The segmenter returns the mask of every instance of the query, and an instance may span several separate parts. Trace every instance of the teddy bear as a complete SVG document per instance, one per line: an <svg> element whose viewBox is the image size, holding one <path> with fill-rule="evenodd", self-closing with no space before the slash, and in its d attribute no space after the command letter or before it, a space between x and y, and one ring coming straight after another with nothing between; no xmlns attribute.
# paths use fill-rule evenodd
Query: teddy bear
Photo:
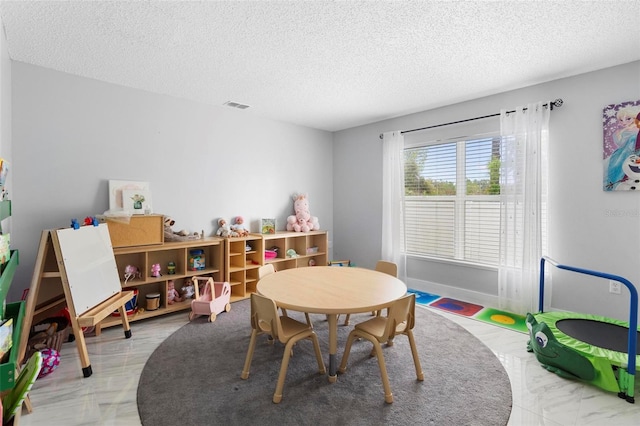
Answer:
<svg viewBox="0 0 640 426"><path fill-rule="evenodd" d="M234 219L234 223L235 224L231 225L231 229L236 232L239 236L243 237L248 235L249 231L245 228L244 224L244 220L242 216L238 216Z"/></svg>
<svg viewBox="0 0 640 426"><path fill-rule="evenodd" d="M219 227L216 233L216 235L223 237L237 237L238 235L237 231L232 230L231 226L227 223L225 219L220 218L218 221L218 225Z"/></svg>
<svg viewBox="0 0 640 426"><path fill-rule="evenodd" d="M177 290L175 289L175 285L173 280L169 280L168 283L167 298L168 304L173 304L174 302L178 302L182 301L182 299L179 294Z"/></svg>
<svg viewBox="0 0 640 426"><path fill-rule="evenodd" d="M201 234L195 232L191 233L185 230L181 230L177 232L173 231L172 227L175 223L175 220L168 216L164 216L164 241L183 241L194 240L198 239L203 238L204 232L203 230Z"/></svg>
<svg viewBox="0 0 640 426"><path fill-rule="evenodd" d="M299 194L293 196L294 202L294 209L295 215L292 215L287 218L287 223L286 227L287 231L306 232L313 230L319 230L320 228L318 218L310 215L308 199L306 194Z"/></svg>

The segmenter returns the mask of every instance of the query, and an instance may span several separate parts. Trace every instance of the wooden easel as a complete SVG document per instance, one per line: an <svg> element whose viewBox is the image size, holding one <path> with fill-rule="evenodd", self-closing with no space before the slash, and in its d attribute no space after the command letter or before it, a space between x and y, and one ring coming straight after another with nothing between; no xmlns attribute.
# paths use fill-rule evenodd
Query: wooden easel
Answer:
<svg viewBox="0 0 640 426"><path fill-rule="evenodd" d="M74 304L74 293L78 294L78 283L75 284L75 292L69 282L68 267L72 264L63 257L58 231L54 230L45 230L42 234L32 280L25 307L25 314L19 347L18 360L23 361L27 348L31 326L41 320L58 311L66 305L70 314L71 324L82 366L83 377L91 377L92 371L82 327L94 326L117 309L121 315L125 338L131 338L131 332L125 308L125 304L133 298L133 291L122 291L116 270L115 277L119 291L87 309L82 305Z"/></svg>

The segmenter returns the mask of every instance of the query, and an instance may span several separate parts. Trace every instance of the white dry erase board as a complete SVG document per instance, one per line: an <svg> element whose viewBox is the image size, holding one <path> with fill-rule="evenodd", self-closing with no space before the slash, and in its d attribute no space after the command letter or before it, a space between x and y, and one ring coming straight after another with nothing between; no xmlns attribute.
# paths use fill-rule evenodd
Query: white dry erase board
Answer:
<svg viewBox="0 0 640 426"><path fill-rule="evenodd" d="M68 282L76 315L80 315L111 297L121 292L121 286L107 224L101 224L97 226L83 226L78 229L71 228L56 230Z"/></svg>

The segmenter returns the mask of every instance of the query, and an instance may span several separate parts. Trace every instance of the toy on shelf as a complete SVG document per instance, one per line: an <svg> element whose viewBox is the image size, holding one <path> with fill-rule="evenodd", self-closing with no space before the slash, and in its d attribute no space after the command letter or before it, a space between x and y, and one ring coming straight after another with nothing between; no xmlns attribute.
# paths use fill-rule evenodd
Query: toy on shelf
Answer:
<svg viewBox="0 0 640 426"><path fill-rule="evenodd" d="M189 299L194 297L195 292L194 285L190 282L185 282L185 286L181 287L181 291L183 295L183 300Z"/></svg>
<svg viewBox="0 0 640 426"><path fill-rule="evenodd" d="M218 225L219 227L216 233L217 236L220 236L225 238L230 237L237 237L238 235L231 227L226 221L225 219L221 218L218 221Z"/></svg>
<svg viewBox="0 0 640 426"><path fill-rule="evenodd" d="M195 233L190 233L185 230L181 230L175 233L172 228L175 223L175 220L168 216L165 216L164 221L164 241L184 241L197 240L203 238L204 232L203 230L200 234L193 232Z"/></svg>
<svg viewBox="0 0 640 426"><path fill-rule="evenodd" d="M161 276L160 269L161 271L160 264L158 263L156 263L152 265L151 270L151 276L154 277L159 277Z"/></svg>
<svg viewBox="0 0 640 426"><path fill-rule="evenodd" d="M298 194L293 196L294 202L294 209L295 215L292 215L287 218L287 223L286 227L287 231L306 232L313 230L319 230L320 228L318 218L310 215L308 199L306 194Z"/></svg>
<svg viewBox="0 0 640 426"><path fill-rule="evenodd" d="M131 265L127 265L125 268L124 275L125 279L125 283L127 283L130 279L133 280L136 278L141 278L141 274L139 270L136 266Z"/></svg>
<svg viewBox="0 0 640 426"><path fill-rule="evenodd" d="M250 232L245 228L244 224L244 220L242 216L238 216L234 219L234 223L235 224L231 225L231 229L234 231L241 237L247 236Z"/></svg>
<svg viewBox="0 0 640 426"><path fill-rule="evenodd" d="M288 249L286 252L287 257L290 258L295 258L300 257L294 249Z"/></svg>
<svg viewBox="0 0 640 426"><path fill-rule="evenodd" d="M175 285L173 280L169 280L168 282L167 299L169 305L173 304L175 302L181 302L182 300L178 292L175 288Z"/></svg>
<svg viewBox="0 0 640 426"><path fill-rule="evenodd" d="M196 316L203 315L207 315L209 323L215 321L217 314L223 311L229 312L231 308L230 301L231 290L229 282L214 282L212 277L197 277L193 276L192 280L195 290L195 299L191 301L191 307L192 311L189 315L189 320L193 320ZM199 290L199 282L207 281L201 294Z"/></svg>
<svg viewBox="0 0 640 426"><path fill-rule="evenodd" d="M175 262L171 261L170 261L167 266L167 273L170 275L174 275L176 272L176 266Z"/></svg>

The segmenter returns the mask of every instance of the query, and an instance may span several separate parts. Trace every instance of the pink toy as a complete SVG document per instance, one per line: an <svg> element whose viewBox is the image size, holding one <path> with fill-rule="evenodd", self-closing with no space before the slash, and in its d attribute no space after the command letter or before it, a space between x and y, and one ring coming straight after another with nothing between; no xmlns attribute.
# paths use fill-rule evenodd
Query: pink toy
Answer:
<svg viewBox="0 0 640 426"><path fill-rule="evenodd" d="M294 195L294 209L295 215L292 215L287 218L287 223L286 227L287 231L306 232L313 230L319 230L320 228L318 218L310 215L307 195L305 194Z"/></svg>
<svg viewBox="0 0 640 426"><path fill-rule="evenodd" d="M151 276L153 277L157 277L161 276L160 271L160 264L158 263L156 263L152 265L151 270Z"/></svg>
<svg viewBox="0 0 640 426"><path fill-rule="evenodd" d="M209 315L208 322L214 322L217 314L223 311L229 312L231 308L230 301L230 284L227 282L214 282L212 277L194 277L192 279L195 290L195 299L191 301L191 307L192 311L189 315L190 320L199 315ZM200 295L198 281L206 281L205 287Z"/></svg>
<svg viewBox="0 0 640 426"><path fill-rule="evenodd" d="M124 275L125 279L125 283L127 283L130 278L132 280L136 278L141 278L141 274L137 267L132 265L128 265L125 267L125 271Z"/></svg>
<svg viewBox="0 0 640 426"><path fill-rule="evenodd" d="M169 304L173 304L174 302L178 302L182 301L182 299L179 294L177 290L175 289L175 285L173 280L168 281L167 299L167 303Z"/></svg>

